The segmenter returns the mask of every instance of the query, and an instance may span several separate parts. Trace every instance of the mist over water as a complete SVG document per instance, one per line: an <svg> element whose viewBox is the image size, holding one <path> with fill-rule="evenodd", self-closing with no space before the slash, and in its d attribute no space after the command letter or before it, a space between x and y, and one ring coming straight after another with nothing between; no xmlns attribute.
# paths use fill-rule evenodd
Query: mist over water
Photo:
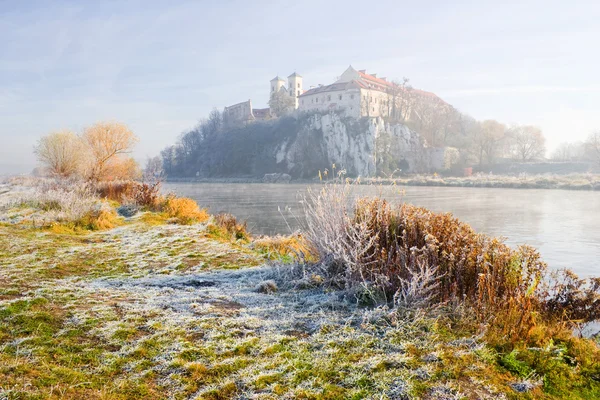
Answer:
<svg viewBox="0 0 600 400"><path fill-rule="evenodd" d="M479 232L504 237L509 245L529 244L537 248L551 268L570 268L582 276L597 275L600 270L600 194L589 191L497 189L489 188L406 187L383 191L383 196L394 202L404 201L439 212L451 212L461 220L470 224ZM302 214L300 197L308 188L308 184L290 184L284 185L258 184L166 183L163 189L194 199L213 214L224 212L230 213L243 220L247 220L251 232L255 234L287 234L299 227ZM355 188L356 195L381 195L381 188L374 186L360 186ZM320 185L311 185L316 191Z"/></svg>

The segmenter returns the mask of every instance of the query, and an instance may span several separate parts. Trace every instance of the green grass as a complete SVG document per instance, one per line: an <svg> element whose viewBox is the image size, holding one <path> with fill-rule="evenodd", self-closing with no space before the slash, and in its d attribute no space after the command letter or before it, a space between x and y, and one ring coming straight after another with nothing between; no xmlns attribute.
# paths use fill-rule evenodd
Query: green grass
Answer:
<svg viewBox="0 0 600 400"><path fill-rule="evenodd" d="M178 276L226 268L250 268L262 264L273 256L240 241L234 242L206 231L205 225L148 224L140 220L113 230L90 233L62 234L37 229L0 225L0 398L19 399L153 399L173 398L228 399L236 395L254 393L261 399L295 398L300 399L392 399L390 390L399 379L406 383L406 393L414 398L428 398L442 385L467 398L504 393L511 399L600 399L600 369L593 342L565 337L537 350L525 344L513 350L477 342L474 347L455 340L477 335L476 328L453 325L452 321L429 317L395 324L384 318L359 324L321 323L314 332L269 330L269 321L255 317L251 307L200 307L192 317L178 318L176 311L143 303L145 296L131 296L117 288L90 287L90 282L106 278L127 279L160 276ZM521 394L511 389L509 383L533 377L541 382L532 392ZM432 352L438 356L434 361L426 359Z"/></svg>

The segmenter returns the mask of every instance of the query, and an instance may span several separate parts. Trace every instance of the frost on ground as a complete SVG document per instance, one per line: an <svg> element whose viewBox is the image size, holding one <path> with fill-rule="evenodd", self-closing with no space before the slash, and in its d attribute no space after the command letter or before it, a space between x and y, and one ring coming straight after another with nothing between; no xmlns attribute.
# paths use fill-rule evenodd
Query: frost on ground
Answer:
<svg viewBox="0 0 600 400"><path fill-rule="evenodd" d="M447 399L461 398L465 392L474 398L504 398L502 390L510 390L511 376L490 378L492 369L482 343L472 338L445 337L436 328L436 321L425 318L393 322L385 308L365 310L335 291L294 278L287 265L266 265L265 258L245 245L216 240L209 235L205 225L163 225L150 227L135 220L116 229L82 235L61 235L11 224L0 225L0 398L179 399L233 399L328 398L403 399L418 398Z"/></svg>

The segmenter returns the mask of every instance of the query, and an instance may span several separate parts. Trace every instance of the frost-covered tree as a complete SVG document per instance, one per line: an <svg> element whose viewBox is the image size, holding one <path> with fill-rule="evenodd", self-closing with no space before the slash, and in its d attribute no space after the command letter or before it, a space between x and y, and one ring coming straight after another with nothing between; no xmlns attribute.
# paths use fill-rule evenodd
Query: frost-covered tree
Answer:
<svg viewBox="0 0 600 400"><path fill-rule="evenodd" d="M139 174L139 168L134 168L135 161L125 155L131 152L138 139L130 129L125 124L114 122L99 122L92 126L85 129L82 138L83 142L87 145L89 153L89 160L86 173L88 179L93 180L98 180L111 179L115 177L122 179L132 178ZM132 176L128 176L129 172Z"/></svg>
<svg viewBox="0 0 600 400"><path fill-rule="evenodd" d="M63 177L70 177L80 172L84 155L84 145L78 136L72 132L66 130L51 133L39 139L37 143L34 147L34 151L38 159L43 165L46 171L52 175Z"/></svg>

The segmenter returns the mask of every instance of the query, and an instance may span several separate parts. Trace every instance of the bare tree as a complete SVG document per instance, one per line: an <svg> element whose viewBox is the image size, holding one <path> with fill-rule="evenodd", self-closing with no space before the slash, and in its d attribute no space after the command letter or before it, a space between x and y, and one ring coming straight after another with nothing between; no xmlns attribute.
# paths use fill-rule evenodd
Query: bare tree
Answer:
<svg viewBox="0 0 600 400"><path fill-rule="evenodd" d="M600 129L590 134L584 144L587 156L595 163L600 164Z"/></svg>
<svg viewBox="0 0 600 400"><path fill-rule="evenodd" d="M534 126L524 125L514 125L506 132L510 142L510 147L513 158L522 162L532 161L544 157L546 152L545 139L540 129Z"/></svg>
<svg viewBox="0 0 600 400"><path fill-rule="evenodd" d="M130 159L122 156L131 152L138 139L130 129L125 125L121 123L111 122L100 122L90 127L86 128L82 136L83 141L87 144L91 157L90 163L88 167L87 177L92 180L101 180L111 177L111 173L126 171L131 171L132 164Z"/></svg>
<svg viewBox="0 0 600 400"><path fill-rule="evenodd" d="M553 151L551 155L551 159L555 161L580 161L584 159L585 153L585 147L584 143L580 142L563 142Z"/></svg>
<svg viewBox="0 0 600 400"><path fill-rule="evenodd" d="M282 91L273 92L269 101L269 106L271 110L272 114L278 117L285 115L289 113L294 110L295 106L295 99L286 92Z"/></svg>
<svg viewBox="0 0 600 400"><path fill-rule="evenodd" d="M402 122L409 118L411 101L411 92L412 88L408 83L409 79L403 76L402 81L393 81L391 86L386 89L390 100L388 108L388 115L392 121L397 121Z"/></svg>
<svg viewBox="0 0 600 400"><path fill-rule="evenodd" d="M143 172L143 176L144 180L149 182L160 181L164 178L163 159L159 156L155 156L147 159L145 167Z"/></svg>
<svg viewBox="0 0 600 400"><path fill-rule="evenodd" d="M51 133L39 139L37 143L34 147L34 151L38 159L45 167L50 174L62 177L68 177L79 173L81 168L84 152L84 147L79 137L70 131L61 131Z"/></svg>
<svg viewBox="0 0 600 400"><path fill-rule="evenodd" d="M485 120L479 124L479 128L474 131L473 146L481 168L485 160L488 164L492 164L501 151L501 145L504 138L506 129L504 125L494 120Z"/></svg>

